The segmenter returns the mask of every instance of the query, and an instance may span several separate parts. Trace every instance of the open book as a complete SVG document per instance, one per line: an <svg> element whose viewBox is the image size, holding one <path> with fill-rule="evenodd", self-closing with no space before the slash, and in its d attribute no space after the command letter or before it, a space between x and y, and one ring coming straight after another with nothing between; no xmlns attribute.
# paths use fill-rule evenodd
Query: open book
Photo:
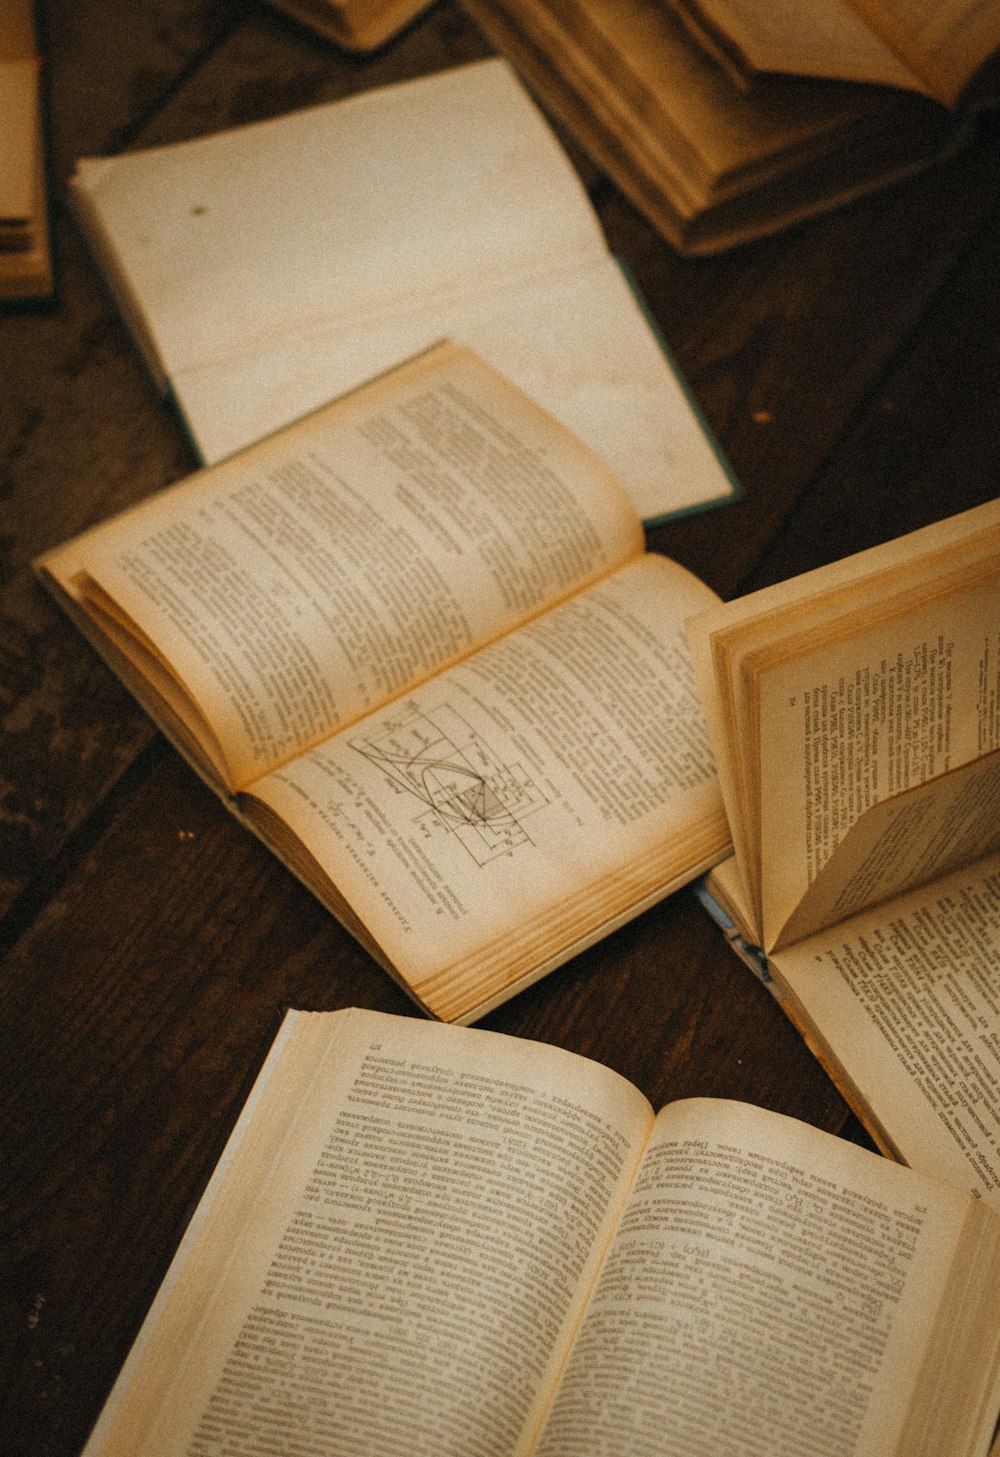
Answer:
<svg viewBox="0 0 1000 1457"><path fill-rule="evenodd" d="M955 0L929 5L910 0L771 0L507 0L462 0L487 33L518 67L536 93L669 240L683 252L708 253L775 230L873 190L947 155L967 141L980 108L1000 98L996 66L986 58L1000 47L1000 0Z"/></svg>
<svg viewBox="0 0 1000 1457"><path fill-rule="evenodd" d="M294 1451L305 1457L369 1453L468 1457L675 1457L691 1453L809 1452L817 1457L985 1457L1000 1402L1000 1213L961 1192L792 1119L739 1103L700 1098L670 1104L657 1115L636 1088L606 1067L558 1048L477 1030L353 1010L288 1015L83 1456L208 1457L225 1451Z"/></svg>
<svg viewBox="0 0 1000 1457"><path fill-rule="evenodd" d="M601 462L554 420L471 352L445 344L241 454L194 476L59 548L38 565L44 580L188 759L430 1013L447 1020L470 1020L715 863L731 844L682 626L686 616L718 599L683 568L645 550L640 518Z"/></svg>
<svg viewBox="0 0 1000 1457"><path fill-rule="evenodd" d="M38 299L50 296L54 287L49 226L39 60L35 29L33 0L4 0L0 8L0 301Z"/></svg>
<svg viewBox="0 0 1000 1457"><path fill-rule="evenodd" d="M995 1197L1000 1191L1000 504L999 500L705 613L688 623L689 636L733 834L735 856L712 874L708 885L744 951L757 947L769 983L882 1147L909 1162Z"/></svg>
<svg viewBox="0 0 1000 1457"><path fill-rule="evenodd" d="M844 79L921 91L950 107L1000 48L1000 3L996 0L936 0L930 7L922 0L811 0L805 8L795 0L773 0L764 8L750 0L670 0L674 7L746 85L761 73L774 72Z"/></svg>
<svg viewBox="0 0 1000 1457"><path fill-rule="evenodd" d="M732 499L734 484L620 267L609 252L597 218L567 155L505 62L491 59L184 143L79 163L70 191L75 214L154 376L175 398L204 462L214 463L446 337L473 348L550 411L606 461L646 520Z"/></svg>

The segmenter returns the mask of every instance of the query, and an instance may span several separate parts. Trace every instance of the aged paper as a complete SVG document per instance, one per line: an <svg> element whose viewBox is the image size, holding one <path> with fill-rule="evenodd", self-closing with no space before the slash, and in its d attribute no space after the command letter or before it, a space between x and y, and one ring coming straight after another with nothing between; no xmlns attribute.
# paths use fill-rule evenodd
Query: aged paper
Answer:
<svg viewBox="0 0 1000 1457"><path fill-rule="evenodd" d="M663 887L673 853L678 876L698 835L706 836L702 857L716 857L728 836L682 628L685 614L708 593L700 582L664 559L649 554L253 785L250 813L261 803L291 830L419 995L421 979L497 944L511 963L510 936L523 937L522 955L534 944L540 922L565 908L592 923L598 905L606 919Z"/></svg>
<svg viewBox="0 0 1000 1457"><path fill-rule="evenodd" d="M595 458L534 405L468 353L444 345L379 383L208 473L204 472L96 532L80 562L106 611L111 607L166 662L223 747L229 788L237 788L582 585L643 548L641 527L622 491Z"/></svg>

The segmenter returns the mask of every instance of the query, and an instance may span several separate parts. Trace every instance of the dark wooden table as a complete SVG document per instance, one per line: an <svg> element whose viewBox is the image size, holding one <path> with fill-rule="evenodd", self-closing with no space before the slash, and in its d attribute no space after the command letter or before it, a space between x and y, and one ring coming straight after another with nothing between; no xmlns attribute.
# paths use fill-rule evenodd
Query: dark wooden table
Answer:
<svg viewBox="0 0 1000 1457"><path fill-rule="evenodd" d="M488 54L488 45L454 4L441 4L376 57L354 60L264 8L240 0L48 0L45 11L60 298L55 309L0 317L0 547L2 551L0 885L4 959L0 965L0 1340L0 1449L9 1457L69 1457L80 1450L286 1008L360 1005L415 1015L404 995L261 846L229 818L34 583L29 562L42 550L187 472L195 464L178 421L151 387L64 211L65 182L77 157L180 139ZM614 248L627 262L745 489L741 503L655 530L651 545L683 562L728 597L880 541L998 494L1000 340L1000 133L995 122L957 160L851 208L709 261L680 260L586 158L572 150ZM488 1017L485 1026L564 1045L614 1065L659 1104L689 1093L754 1100L836 1131L852 1132L845 1105L765 991L733 956L688 891L680 893Z"/></svg>

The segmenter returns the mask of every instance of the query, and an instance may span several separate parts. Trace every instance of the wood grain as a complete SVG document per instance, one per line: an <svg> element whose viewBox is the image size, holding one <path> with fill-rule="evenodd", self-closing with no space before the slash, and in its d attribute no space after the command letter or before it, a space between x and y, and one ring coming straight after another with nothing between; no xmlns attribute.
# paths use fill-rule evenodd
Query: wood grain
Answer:
<svg viewBox="0 0 1000 1457"><path fill-rule="evenodd" d="M330 1009L352 1003L415 1015L405 996L189 772L34 583L30 563L38 552L192 469L194 459L179 423L147 378L64 210L65 183L78 156L180 139L479 57L490 48L455 4L438 4L397 42L370 58L348 57L268 9L227 0L163 0L151 7L110 0L48 0L45 25L60 298L54 310L0 317L0 917L0 1102L4 1145L0 1181L0 1448L11 1457L69 1457L80 1450L287 1005ZM989 124L978 142L949 165L777 237L696 263L678 258L589 161L571 148L612 244L636 277L662 334L743 485L740 503L655 529L651 544L681 560L724 596L789 575L994 495L1000 421L997 405L1000 148ZM833 1129L852 1130L842 1101L765 991L728 950L689 892L680 893L489 1016L484 1025L573 1048L618 1067L657 1104L692 1093L745 1097Z"/></svg>

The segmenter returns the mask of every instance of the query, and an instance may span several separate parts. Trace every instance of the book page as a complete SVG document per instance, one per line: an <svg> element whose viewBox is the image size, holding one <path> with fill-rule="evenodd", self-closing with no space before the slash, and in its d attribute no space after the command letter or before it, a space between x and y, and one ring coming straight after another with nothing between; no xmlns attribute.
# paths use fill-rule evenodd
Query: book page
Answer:
<svg viewBox="0 0 1000 1457"><path fill-rule="evenodd" d="M534 973L555 929L560 949L642 908L723 855L730 840L681 624L689 609L712 594L692 576L661 557L647 555L252 786L251 819L261 805L273 812L265 827L278 838L285 823L376 941L378 952L439 1015L452 1019L458 1006L475 1005L522 974Z"/></svg>
<svg viewBox="0 0 1000 1457"><path fill-rule="evenodd" d="M692 39L671 5L632 0L566 0L558 7L535 8L529 0L505 1L526 41L537 36L544 52L571 58L571 93L585 96L599 133L629 138L629 147L637 149L643 174L660 178L679 216L688 217L714 201L745 198L748 181L774 180L803 158L825 155L846 137L871 125L870 99L838 88L820 98L798 90L749 98Z"/></svg>
<svg viewBox="0 0 1000 1457"><path fill-rule="evenodd" d="M401 29L412 21L428 4L430 0L269 0L274 6L350 50L373 50L387 42Z"/></svg>
<svg viewBox="0 0 1000 1457"><path fill-rule="evenodd" d="M882 901L969 864L1000 847L1000 749L871 806L860 815L830 855L784 927L776 945L785 945Z"/></svg>
<svg viewBox="0 0 1000 1457"><path fill-rule="evenodd" d="M736 489L663 344L654 334L631 284L615 260L605 254L576 265L561 252L557 268L515 279L498 276L483 280L475 289L454 289L430 302L381 304L359 315L316 320L233 358L215 359L174 372L171 388L205 462L216 462L446 336L475 351L519 386L601 457L625 489L640 516L647 521L731 497Z"/></svg>
<svg viewBox="0 0 1000 1457"><path fill-rule="evenodd" d="M984 1451L995 1417L998 1345L995 1315L974 1329L958 1360L948 1345L957 1329L947 1317L944 1332L934 1330L936 1308L967 1275L964 1268L967 1222L984 1223L970 1198L795 1121L740 1104L691 1099L662 1111L535 1450L536 1457L659 1457L663 1453L725 1452L728 1457L753 1457L772 1452L822 1452L823 1457L909 1457ZM996 1221L991 1221L983 1278L996 1266ZM944 1431L934 1429L943 1399L949 1407Z"/></svg>
<svg viewBox="0 0 1000 1457"><path fill-rule="evenodd" d="M979 68L1000 47L1000 3L996 0L936 0L932 5L923 0L851 0L852 5L916 72L924 77L932 93L952 105Z"/></svg>
<svg viewBox="0 0 1000 1457"><path fill-rule="evenodd" d="M761 673L757 685L761 731L761 884L765 948L775 945L803 897L854 824L871 806L937 778L1000 747L1000 723L995 706L997 665L1000 660L1000 627L996 610L1000 578L1000 561L982 583L865 632L856 627L843 639ZM951 826L956 840L963 835L963 820L937 815ZM890 821L885 829L883 861L890 851L885 839L901 834ZM880 876L872 876L870 899L880 894ZM872 868L877 848L868 846L863 858ZM798 927L798 935L817 928L815 923ZM916 878L921 862L918 856L912 871Z"/></svg>
<svg viewBox="0 0 1000 1457"><path fill-rule="evenodd" d="M478 1457L518 1457L537 1422L537 1402L560 1362L652 1121L652 1109L636 1090L610 1070L552 1046L367 1011L290 1014L86 1452L86 1457L203 1457L231 1450L294 1451L298 1457L324 1457L347 1449L415 1457L476 1453Z"/></svg>
<svg viewBox="0 0 1000 1457"><path fill-rule="evenodd" d="M116 157L81 159L71 190L76 213L153 374L179 404L203 460L213 464L448 336L483 355L602 456L646 519L729 497L734 489L650 323L612 257L581 180L543 117L505 60L493 58L183 143Z"/></svg>
<svg viewBox="0 0 1000 1457"><path fill-rule="evenodd" d="M948 104L954 103L963 87L1000 44L1000 7L995 0L949 0L929 5L920 0L813 0L804 8L793 0L772 0L766 8L747 0L684 0L696 18L705 17L752 70L828 77L922 90Z"/></svg>
<svg viewBox="0 0 1000 1457"><path fill-rule="evenodd" d="M1000 645L995 608L1000 569L1000 502L994 501L710 610L688 622L688 635L740 868L755 920L744 928L757 943L772 946L807 889L860 814L871 805L1000 747ZM768 881L766 925L761 913Z"/></svg>
<svg viewBox="0 0 1000 1457"><path fill-rule="evenodd" d="M391 318L396 310L481 285L528 279L561 256L568 266L607 255L604 239L584 189L543 119L506 63L493 58L192 140L110 158L82 159L76 181L146 313L161 365L168 377L208 363L266 351L285 336L324 322L335 326L363 316Z"/></svg>
<svg viewBox="0 0 1000 1457"><path fill-rule="evenodd" d="M37 211L38 170L41 154L39 103L39 71L32 0L6 0L0 11L0 251L26 251L35 241L31 229L44 225L44 211Z"/></svg>
<svg viewBox="0 0 1000 1457"><path fill-rule="evenodd" d="M34 209L39 138L38 87L38 62L34 57L5 61L0 54L0 137L4 138L0 152L0 251L24 249L31 243L30 226Z"/></svg>
<svg viewBox="0 0 1000 1457"><path fill-rule="evenodd" d="M744 66L755 72L785 72L794 75L824 77L922 89L922 81L862 19L849 0L813 0L805 7L797 0L771 0L766 7L752 0L683 0L678 7L683 16L689 10L695 23L707 21L714 31L721 33L722 44L735 49Z"/></svg>
<svg viewBox="0 0 1000 1457"><path fill-rule="evenodd" d="M225 756L217 776L233 789L281 762L641 550L643 531L626 498L599 462L536 406L469 352L445 346L212 471L200 473L88 534L48 564L61 581L129 635L176 677L175 709L196 734L202 719Z"/></svg>
<svg viewBox="0 0 1000 1457"><path fill-rule="evenodd" d="M794 1020L814 1031L831 1073L886 1147L911 1164L969 1189L1000 1208L1000 855L993 854L972 867L882 905L772 955L774 977L794 1001Z"/></svg>

